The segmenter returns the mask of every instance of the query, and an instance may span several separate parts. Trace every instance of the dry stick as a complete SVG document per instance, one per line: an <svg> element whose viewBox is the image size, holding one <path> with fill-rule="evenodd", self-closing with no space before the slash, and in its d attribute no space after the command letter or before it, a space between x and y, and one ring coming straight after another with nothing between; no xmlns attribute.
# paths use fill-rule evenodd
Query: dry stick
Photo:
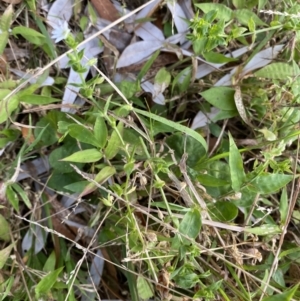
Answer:
<svg viewBox="0 0 300 301"><path fill-rule="evenodd" d="M292 189L291 193L289 209L287 218L285 223L283 227L282 228L282 233L279 241L278 248L275 255L272 266L269 273L268 277L266 281L266 284L263 289L262 294L259 300L260 301L263 299L270 282L271 278L278 267L279 257L284 240L290 220L291 220L292 214L300 192L300 178L298 178L296 182L296 178L295 175L292 184ZM298 136L298 145L297 149L296 158L298 158L299 154L300 136ZM294 169L294 176L297 172L297 164L295 164Z"/></svg>

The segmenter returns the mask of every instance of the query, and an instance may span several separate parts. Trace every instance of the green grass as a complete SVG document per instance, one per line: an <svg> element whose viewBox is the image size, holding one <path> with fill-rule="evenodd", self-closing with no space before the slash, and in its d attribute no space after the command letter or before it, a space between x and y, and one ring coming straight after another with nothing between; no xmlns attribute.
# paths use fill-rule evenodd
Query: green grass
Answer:
<svg viewBox="0 0 300 301"><path fill-rule="evenodd" d="M300 300L298 285L300 272L299 224L299 168L300 100L299 67L300 5L295 2L229 0L216 3L195 2L192 7L196 17L187 21L189 28L186 38L192 42L191 51L211 64L220 64L201 77L195 75L209 65L196 69L201 62L189 56L166 60L165 66L157 63L163 56L159 48L135 71L129 70L133 79L116 83L104 67L105 55L82 62L83 53L77 47L88 43L83 34L88 25L82 9L82 15L69 21L70 29L58 43L52 42L41 10L37 9L35 1L28 1L16 8L3 4L1 8L0 54L7 60L9 49L27 48L29 56L1 67L0 98L0 171L0 300L133 300L236 300L255 301ZM60 69L57 63L61 57L68 57L70 67L79 74L75 88L79 88L78 95L85 101L83 105L71 105L73 112L66 112L62 103L70 69ZM153 102L154 97L143 93L142 85L150 71L155 74L149 79L165 100L164 105ZM163 35L171 36L175 20L169 15L162 21L159 15L150 16L163 23ZM207 126L196 127L194 118L199 111L209 121ZM24 71L34 69L21 79L10 69L17 66ZM232 57L227 55L247 47L241 55ZM83 75L90 66L94 67L95 74ZM115 47L107 46L109 55L116 55ZM179 44L167 46L179 53ZM167 11L166 2L157 12ZM89 6L89 15L96 17ZM47 78L50 84L42 85Z"/></svg>

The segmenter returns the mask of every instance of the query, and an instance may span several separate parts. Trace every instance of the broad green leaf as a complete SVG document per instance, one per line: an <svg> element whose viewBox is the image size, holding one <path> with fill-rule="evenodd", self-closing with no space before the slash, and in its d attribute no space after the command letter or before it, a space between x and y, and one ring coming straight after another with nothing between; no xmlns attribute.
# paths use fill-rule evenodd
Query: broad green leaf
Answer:
<svg viewBox="0 0 300 301"><path fill-rule="evenodd" d="M10 30L11 22L12 24L13 12L13 7L11 3L5 10L3 14L1 15L0 22L0 28L1 32L8 32Z"/></svg>
<svg viewBox="0 0 300 301"><path fill-rule="evenodd" d="M20 135L20 131L15 129L5 129L1 131L0 132L0 149L2 148L9 142L15 141L19 136Z"/></svg>
<svg viewBox="0 0 300 301"><path fill-rule="evenodd" d="M205 149L207 152L207 145L205 140L200 134L193 130L176 122L174 122L165 118L149 112L137 109L138 108L133 108L134 111L139 114L146 116L151 119L155 120L171 127L180 132L185 133L190 136L192 137L202 144L202 145Z"/></svg>
<svg viewBox="0 0 300 301"><path fill-rule="evenodd" d="M48 293L56 282L58 281L58 277L61 272L63 271L64 267L61 267L56 270L51 272L42 278L40 282L36 285L35 290L36 297L39 298Z"/></svg>
<svg viewBox="0 0 300 301"><path fill-rule="evenodd" d="M209 208L209 212L210 212L213 219L218 221L225 222L233 221L237 216L238 214L238 209L235 205L230 202L226 201L216 201L218 202L214 203L212 208Z"/></svg>
<svg viewBox="0 0 300 301"><path fill-rule="evenodd" d="M28 41L33 44L38 46L42 46L46 41L45 36L35 30L28 27L21 26L17 26L13 28L12 33L14 35L21 35Z"/></svg>
<svg viewBox="0 0 300 301"><path fill-rule="evenodd" d="M243 161L240 153L230 133L229 134L229 140L230 144L229 149L229 165L230 169L231 185L234 191L239 192L245 180L245 174L243 165Z"/></svg>
<svg viewBox="0 0 300 301"><path fill-rule="evenodd" d="M148 300L149 298L153 297L153 288L151 284L142 276L138 276L137 281L137 288L138 294L140 298L140 299L144 300Z"/></svg>
<svg viewBox="0 0 300 301"><path fill-rule="evenodd" d="M298 73L292 65L285 63L273 63L267 66L254 73L255 76L260 77L271 79L278 79L285 80L289 77L294 77L299 76L299 71Z"/></svg>
<svg viewBox="0 0 300 301"><path fill-rule="evenodd" d="M281 225L284 225L286 222L289 208L288 203L288 199L286 187L285 186L282 190L280 201L279 211L280 213L280 217Z"/></svg>
<svg viewBox="0 0 300 301"><path fill-rule="evenodd" d="M227 87L213 87L199 94L207 101L215 107L220 109L226 111L236 110L236 108L234 100L234 96L235 90L231 88Z"/></svg>
<svg viewBox="0 0 300 301"><path fill-rule="evenodd" d="M256 25L264 26L268 25L262 21L255 13L247 9L238 9L234 11L234 16L240 23L244 25L248 25L249 20L252 18Z"/></svg>
<svg viewBox="0 0 300 301"><path fill-rule="evenodd" d="M93 145L97 147L100 147L100 144L96 139L92 131L88 129L83 125L76 124L72 124L68 126L69 131L69 135L74 138L81 142Z"/></svg>
<svg viewBox="0 0 300 301"><path fill-rule="evenodd" d="M95 149L86 149L88 150L79 151L61 160L63 161L67 161L83 163L90 163L99 161L103 156L102 153Z"/></svg>
<svg viewBox="0 0 300 301"><path fill-rule="evenodd" d="M245 8L246 4L245 6L245 1L248 1L246 0L232 0L232 3L235 7L236 8L238 9Z"/></svg>
<svg viewBox="0 0 300 301"><path fill-rule="evenodd" d="M105 166L96 176L94 179L94 182L93 182L91 182L86 186L82 192L81 191L80 197L84 196L92 192L97 189L97 185L94 183L95 182L99 184L103 184L105 182L116 173L116 169L113 167L109 166Z"/></svg>
<svg viewBox="0 0 300 301"><path fill-rule="evenodd" d="M10 227L8 223L5 218L4 218L2 214L0 214L0 240L7 241L7 242L10 241Z"/></svg>
<svg viewBox="0 0 300 301"><path fill-rule="evenodd" d="M20 102L24 102L29 104L38 105L45 105L57 102L61 102L61 99L58 99L46 96L36 95L32 95L32 94L30 95L23 95L19 97Z"/></svg>
<svg viewBox="0 0 300 301"><path fill-rule="evenodd" d="M5 100L4 99L7 95L11 93L11 91L7 89L1 89L0 92L0 124L6 121L14 110L18 107L19 101L16 95L10 97L9 99Z"/></svg>
<svg viewBox="0 0 300 301"><path fill-rule="evenodd" d="M287 290L282 293L267 297L262 300L263 301L288 301L292 300L292 299L297 291L298 291L299 283L292 288Z"/></svg>
<svg viewBox="0 0 300 301"><path fill-rule="evenodd" d="M227 21L231 20L232 14L232 10L228 7L222 4L216 3L202 3L200 4L195 4L195 6L199 8L205 13L215 10L219 13L217 13L217 18L219 19L223 19L226 21Z"/></svg>
<svg viewBox="0 0 300 301"><path fill-rule="evenodd" d="M201 216L200 212L198 208L193 208L185 214L179 226L179 229L180 233L185 235L193 239L196 238L200 231L202 225ZM184 240L187 244L191 243L189 241L183 238L183 242Z"/></svg>
<svg viewBox="0 0 300 301"><path fill-rule="evenodd" d="M228 57L220 53L214 52L205 52L202 54L206 61L208 61L212 63L220 64L237 61L238 59L230 57Z"/></svg>
<svg viewBox="0 0 300 301"><path fill-rule="evenodd" d="M268 1L269 0L258 0L258 11L259 11L264 8L266 4Z"/></svg>
<svg viewBox="0 0 300 301"><path fill-rule="evenodd" d="M254 180L249 183L249 188L257 193L265 194L269 194L277 192L280 189L284 187L293 179L293 175L277 174L265 173L257 176Z"/></svg>
<svg viewBox="0 0 300 301"><path fill-rule="evenodd" d="M11 244L5 248L1 250L0 251L0 268L1 270L4 266L7 260L8 259L12 249L14 245L12 244Z"/></svg>
<svg viewBox="0 0 300 301"><path fill-rule="evenodd" d="M123 137L123 132L124 126L123 122L119 122L116 129L114 129L109 140L106 148L105 149L105 155L108 160L109 160L115 157L117 154L120 148L123 146L121 138Z"/></svg>
<svg viewBox="0 0 300 301"><path fill-rule="evenodd" d="M281 228L279 226L270 224L266 224L261 226L252 228L245 228L245 232L254 234L262 236L278 234L282 232Z"/></svg>
<svg viewBox="0 0 300 301"><path fill-rule="evenodd" d="M119 88L122 93L127 99L130 98L135 95L135 93L139 92L140 90L139 82L138 84L135 80L134 82L128 81L123 80L120 85Z"/></svg>

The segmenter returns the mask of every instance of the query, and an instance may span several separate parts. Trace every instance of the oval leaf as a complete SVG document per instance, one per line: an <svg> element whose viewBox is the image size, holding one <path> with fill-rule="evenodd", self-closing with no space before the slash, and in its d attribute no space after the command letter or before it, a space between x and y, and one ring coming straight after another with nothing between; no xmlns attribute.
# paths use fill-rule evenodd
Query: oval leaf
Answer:
<svg viewBox="0 0 300 301"><path fill-rule="evenodd" d="M67 161L83 163L90 163L99 161L103 156L102 153L95 149L86 149L88 150L79 151L61 160L63 161Z"/></svg>
<svg viewBox="0 0 300 301"><path fill-rule="evenodd" d="M99 147L100 146L98 142L96 141L95 137L91 131L86 128L82 125L77 124L73 124L68 126L70 136L71 136L81 142L93 145L97 147Z"/></svg>
<svg viewBox="0 0 300 301"><path fill-rule="evenodd" d="M211 214L212 217L218 221L224 222L228 222L233 220L237 217L238 213L238 208L233 204L229 202L223 201L217 201L214 205L214 207L209 210Z"/></svg>
<svg viewBox="0 0 300 301"><path fill-rule="evenodd" d="M179 226L179 232L191 238L196 238L200 231L202 225L201 216L199 209L195 208L193 208L185 214Z"/></svg>

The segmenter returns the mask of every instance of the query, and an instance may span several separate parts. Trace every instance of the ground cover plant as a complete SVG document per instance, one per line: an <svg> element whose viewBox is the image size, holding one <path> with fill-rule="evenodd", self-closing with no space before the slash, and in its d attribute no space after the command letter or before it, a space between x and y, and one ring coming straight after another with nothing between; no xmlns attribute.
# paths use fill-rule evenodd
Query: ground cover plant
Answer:
<svg viewBox="0 0 300 301"><path fill-rule="evenodd" d="M1 3L0 36L1 71L0 92L0 300L229 300L300 300L299 196L300 72L299 66L300 6L296 1L235 0L207 2L182 0L122 1L90 1L56 0L51 2L28 0L6 0Z"/></svg>

